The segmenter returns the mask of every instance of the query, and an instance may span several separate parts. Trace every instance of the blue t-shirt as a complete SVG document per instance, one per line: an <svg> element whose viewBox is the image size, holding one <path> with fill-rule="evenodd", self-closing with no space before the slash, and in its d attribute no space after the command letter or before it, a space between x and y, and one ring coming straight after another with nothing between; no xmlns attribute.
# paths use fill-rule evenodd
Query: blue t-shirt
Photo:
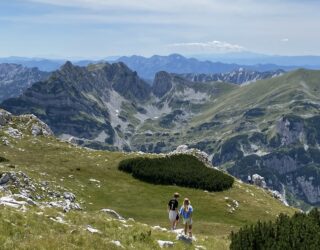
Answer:
<svg viewBox="0 0 320 250"><path fill-rule="evenodd" d="M185 211L184 206L181 207L179 213L180 211L180 213L184 219L186 219L190 218L191 215L193 211L193 209L191 205L189 205L189 207L188 211Z"/></svg>

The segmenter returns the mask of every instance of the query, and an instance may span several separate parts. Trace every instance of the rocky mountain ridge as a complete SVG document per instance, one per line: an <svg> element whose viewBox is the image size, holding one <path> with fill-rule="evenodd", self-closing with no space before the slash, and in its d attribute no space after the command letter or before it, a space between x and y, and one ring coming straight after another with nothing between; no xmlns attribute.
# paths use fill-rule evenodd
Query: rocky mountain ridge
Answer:
<svg viewBox="0 0 320 250"><path fill-rule="evenodd" d="M246 84L260 80L267 79L280 76L286 72L282 70L269 71L261 72L243 69L244 68L239 68L239 69L229 72L225 73L211 74L180 74L180 76L194 82L205 82L216 81L227 82L240 85L242 84Z"/></svg>
<svg viewBox="0 0 320 250"><path fill-rule="evenodd" d="M145 121L167 114L162 120L162 126L169 126L173 122L171 118L177 119L176 124L191 116L195 108L205 104L206 100L220 95L220 91L228 91L236 87L230 84L218 83L195 83L184 79L178 76L171 75L165 72L158 72L152 87L138 77L136 72L132 71L122 63L89 65L88 67L80 67L67 62L61 69L52 73L48 80L34 84L31 88L27 89L21 97L9 99L2 103L2 107L6 108L16 114L33 113L50 125L55 133L63 138L71 138L81 144L110 149L119 149L130 150L130 139Z"/></svg>

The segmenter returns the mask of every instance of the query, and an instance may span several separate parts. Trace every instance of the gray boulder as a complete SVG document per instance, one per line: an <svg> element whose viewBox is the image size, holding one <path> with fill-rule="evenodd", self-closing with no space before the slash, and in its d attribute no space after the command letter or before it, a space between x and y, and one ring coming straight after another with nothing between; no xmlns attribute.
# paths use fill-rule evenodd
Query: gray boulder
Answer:
<svg viewBox="0 0 320 250"><path fill-rule="evenodd" d="M110 209L102 209L101 211L106 213L119 220L124 220L124 218L119 214L115 211Z"/></svg>
<svg viewBox="0 0 320 250"><path fill-rule="evenodd" d="M63 195L64 199L68 200L72 202L74 202L76 198L76 197L73 193L69 192L64 192Z"/></svg>
<svg viewBox="0 0 320 250"><path fill-rule="evenodd" d="M0 109L0 126L4 126L11 120L12 116L10 113L4 110Z"/></svg>
<svg viewBox="0 0 320 250"><path fill-rule="evenodd" d="M0 179L0 185L4 185L8 183L10 181L11 177L9 173L6 173L2 174L2 175Z"/></svg>

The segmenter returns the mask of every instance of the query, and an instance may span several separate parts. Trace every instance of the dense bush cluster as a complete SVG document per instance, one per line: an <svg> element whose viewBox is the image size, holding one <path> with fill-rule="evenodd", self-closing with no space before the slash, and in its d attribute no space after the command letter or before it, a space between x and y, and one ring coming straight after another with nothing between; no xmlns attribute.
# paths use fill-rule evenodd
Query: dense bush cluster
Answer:
<svg viewBox="0 0 320 250"><path fill-rule="evenodd" d="M232 187L234 180L232 177L220 171L206 167L204 164L195 157L190 155L184 155L175 155L158 158L145 158L141 157L124 160L119 164L119 169L132 174L136 178L154 184L175 185L211 191L222 191Z"/></svg>
<svg viewBox="0 0 320 250"><path fill-rule="evenodd" d="M320 243L320 211L317 209L313 209L308 215L303 213L297 213L292 217L281 214L275 222L259 222L255 225L243 227L239 232L231 234L231 242L230 250L247 249L289 249L307 249L314 250L319 249Z"/></svg>

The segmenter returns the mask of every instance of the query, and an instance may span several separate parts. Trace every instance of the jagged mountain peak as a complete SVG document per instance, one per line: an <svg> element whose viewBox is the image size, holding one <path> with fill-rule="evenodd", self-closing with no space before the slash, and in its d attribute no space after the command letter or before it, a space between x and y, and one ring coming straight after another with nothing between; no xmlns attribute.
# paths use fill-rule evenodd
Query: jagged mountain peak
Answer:
<svg viewBox="0 0 320 250"><path fill-rule="evenodd" d="M153 94L156 96L160 98L164 96L172 87L172 75L164 71L159 71L155 76L155 78L153 84Z"/></svg>

